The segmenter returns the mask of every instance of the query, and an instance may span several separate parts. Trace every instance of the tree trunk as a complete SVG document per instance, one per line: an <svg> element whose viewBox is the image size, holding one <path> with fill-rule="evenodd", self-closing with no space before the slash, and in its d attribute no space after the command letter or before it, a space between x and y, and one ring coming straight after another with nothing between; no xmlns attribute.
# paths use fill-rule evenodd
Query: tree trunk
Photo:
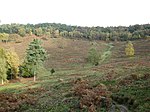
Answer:
<svg viewBox="0 0 150 112"><path fill-rule="evenodd" d="M1 82L3 86L4 82L3 79L0 80L3 82Z"/></svg>
<svg viewBox="0 0 150 112"><path fill-rule="evenodd" d="M36 80L36 76L34 74L34 83Z"/></svg>

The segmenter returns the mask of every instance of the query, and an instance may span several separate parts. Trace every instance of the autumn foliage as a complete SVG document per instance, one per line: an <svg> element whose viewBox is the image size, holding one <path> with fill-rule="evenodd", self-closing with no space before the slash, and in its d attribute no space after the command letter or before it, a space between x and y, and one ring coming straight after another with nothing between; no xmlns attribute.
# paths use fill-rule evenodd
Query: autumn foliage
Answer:
<svg viewBox="0 0 150 112"><path fill-rule="evenodd" d="M19 67L20 63L19 62L19 58L16 52L12 51L7 51L6 54L6 61L8 65L8 67L11 71L11 75L12 74L14 78L18 78L17 77L19 71Z"/></svg>
<svg viewBox="0 0 150 112"><path fill-rule="evenodd" d="M5 52L3 48L0 48L0 77L2 85L4 82L5 81L7 80L7 73L6 75L7 70L6 65L7 67L5 56Z"/></svg>
<svg viewBox="0 0 150 112"><path fill-rule="evenodd" d="M134 54L134 49L133 45L131 41L129 41L126 46L125 51L126 55L129 56L133 56Z"/></svg>
<svg viewBox="0 0 150 112"><path fill-rule="evenodd" d="M10 76L14 78L18 78L17 77L19 70L19 64L20 66L19 58L16 52L11 50L5 50L7 49L0 48L0 77L2 84L8 80L6 79Z"/></svg>
<svg viewBox="0 0 150 112"><path fill-rule="evenodd" d="M24 92L19 94L11 93L0 93L0 100L1 98L0 105L0 112L20 112L20 107L26 104L27 105L32 105L36 104L37 99L38 99L37 95L40 95L44 93L45 91L45 89L43 88L28 88L27 91Z"/></svg>

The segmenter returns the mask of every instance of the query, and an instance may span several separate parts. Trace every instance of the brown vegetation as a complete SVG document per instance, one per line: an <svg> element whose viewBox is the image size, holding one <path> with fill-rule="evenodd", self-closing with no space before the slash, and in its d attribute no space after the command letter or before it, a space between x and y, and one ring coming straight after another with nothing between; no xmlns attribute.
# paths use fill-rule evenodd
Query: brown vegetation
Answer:
<svg viewBox="0 0 150 112"><path fill-rule="evenodd" d="M111 93L111 92L107 90L107 87L103 84L101 84L95 87L90 87L90 86L86 80L78 79L75 81L74 90L74 94L79 97L80 101L80 106L81 110L83 108L88 108L88 112L96 112L96 108L99 107L103 106L104 105L106 106L107 110L109 109L111 102L111 97L110 99Z"/></svg>

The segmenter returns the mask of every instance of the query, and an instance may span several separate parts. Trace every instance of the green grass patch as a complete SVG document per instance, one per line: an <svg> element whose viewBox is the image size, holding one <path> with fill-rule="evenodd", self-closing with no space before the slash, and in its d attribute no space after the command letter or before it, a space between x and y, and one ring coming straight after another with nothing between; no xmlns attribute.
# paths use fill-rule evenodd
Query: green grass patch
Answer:
<svg viewBox="0 0 150 112"><path fill-rule="evenodd" d="M9 93L7 92L14 93L20 93L22 91L17 89L18 88L22 88L26 86L27 86L27 84L19 83L10 83L12 84L5 85L0 87L0 92L5 92Z"/></svg>

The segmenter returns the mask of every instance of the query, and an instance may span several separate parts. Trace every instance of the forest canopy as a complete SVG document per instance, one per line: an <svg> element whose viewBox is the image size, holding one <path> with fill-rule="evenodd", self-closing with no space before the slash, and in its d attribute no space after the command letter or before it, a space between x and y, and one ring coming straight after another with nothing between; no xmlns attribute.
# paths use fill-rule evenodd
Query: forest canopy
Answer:
<svg viewBox="0 0 150 112"><path fill-rule="evenodd" d="M64 24L56 23L48 23L32 24L18 24L14 23L12 24L6 24L0 25L0 35L1 35L8 34L17 34L23 37L27 35L31 35L33 34L37 36L41 36L45 35L54 38L60 37L73 38L77 38L95 40L107 40L116 41L114 40L122 41L139 39L144 38L150 38L150 24L148 24L138 25L138 24L126 27L127 26L107 27L98 27L100 26L94 27L89 27L73 26ZM0 39L3 38L4 38L4 36L2 37L0 36Z"/></svg>

